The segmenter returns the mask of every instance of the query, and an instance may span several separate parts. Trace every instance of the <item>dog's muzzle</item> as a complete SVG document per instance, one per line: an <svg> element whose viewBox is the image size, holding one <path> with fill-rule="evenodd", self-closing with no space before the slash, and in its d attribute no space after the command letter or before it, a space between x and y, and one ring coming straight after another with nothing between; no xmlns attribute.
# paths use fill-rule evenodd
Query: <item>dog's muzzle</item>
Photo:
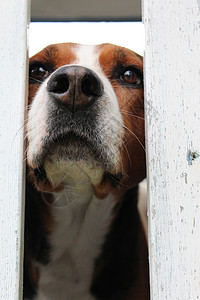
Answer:
<svg viewBox="0 0 200 300"><path fill-rule="evenodd" d="M46 166L46 162L51 160L51 165L56 165L61 162L85 162L87 165L100 164L104 170L113 174L119 171L120 151L123 133L122 126L123 122L120 114L116 96L109 81L100 73L80 65L65 65L54 71L45 81L41 86L33 101L33 105L30 110L29 115L28 154L30 166L35 169L42 166Z"/></svg>
<svg viewBox="0 0 200 300"><path fill-rule="evenodd" d="M85 67L79 66L65 66L58 69L50 78L47 84L47 90L51 98L55 101L56 105L65 107L74 113L75 111L83 109L91 105L95 100L103 95L104 90L103 85L100 79L96 73L89 69Z"/></svg>

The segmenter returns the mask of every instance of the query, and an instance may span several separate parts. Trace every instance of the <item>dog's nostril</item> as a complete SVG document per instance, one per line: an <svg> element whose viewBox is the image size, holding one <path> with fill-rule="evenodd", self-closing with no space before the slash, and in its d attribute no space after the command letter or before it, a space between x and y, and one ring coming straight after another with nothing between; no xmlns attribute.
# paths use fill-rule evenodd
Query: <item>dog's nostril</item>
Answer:
<svg viewBox="0 0 200 300"><path fill-rule="evenodd" d="M93 76L88 76L82 79L81 89L83 93L84 94L88 97L89 96L98 96L98 97L102 95L103 93L103 86L100 80L97 78Z"/></svg>
<svg viewBox="0 0 200 300"><path fill-rule="evenodd" d="M88 107L93 104L96 100L102 96L104 92L104 87L102 82L98 75L93 71L84 67L78 66L63 66L63 67L54 72L47 83L47 90L49 93L50 97L54 102L55 104L66 108L74 113L76 111Z"/></svg>
<svg viewBox="0 0 200 300"><path fill-rule="evenodd" d="M84 78L86 79L83 79L81 89L83 93L87 96L91 95L92 90L92 86L91 82L88 78Z"/></svg>
<svg viewBox="0 0 200 300"><path fill-rule="evenodd" d="M63 76L61 77L59 77L50 82L50 85L49 83L48 88L49 92L52 92L56 94L62 94L68 91L69 87L69 81L67 77Z"/></svg>

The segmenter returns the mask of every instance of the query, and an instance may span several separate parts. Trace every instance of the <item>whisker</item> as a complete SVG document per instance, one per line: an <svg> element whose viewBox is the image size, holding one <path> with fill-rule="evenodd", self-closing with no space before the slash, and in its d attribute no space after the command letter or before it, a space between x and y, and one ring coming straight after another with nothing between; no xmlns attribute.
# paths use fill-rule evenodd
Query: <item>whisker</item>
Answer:
<svg viewBox="0 0 200 300"><path fill-rule="evenodd" d="M25 120L22 125L17 131L14 137L13 136L12 145L12 147L14 143L17 136L22 129L24 129L27 123L27 120Z"/></svg>
<svg viewBox="0 0 200 300"><path fill-rule="evenodd" d="M127 148L125 144L125 143L124 141L123 145L127 153L128 159L129 159L130 167L132 167L132 163L131 160L130 155Z"/></svg>
<svg viewBox="0 0 200 300"><path fill-rule="evenodd" d="M17 113L12 114L11 116L14 116L24 114L26 115L28 110L29 110L29 109L31 105L31 104L27 105L26 105L23 110L22 110Z"/></svg>
<svg viewBox="0 0 200 300"><path fill-rule="evenodd" d="M122 127L132 134L136 139L139 143L145 152L146 152L146 150L144 146L140 140L134 132L124 125L122 125Z"/></svg>
<svg viewBox="0 0 200 300"><path fill-rule="evenodd" d="M36 79L30 76L29 75L29 79L33 80L40 83L43 83L43 81Z"/></svg>
<svg viewBox="0 0 200 300"><path fill-rule="evenodd" d="M139 119L144 120L146 120L144 118L136 115L130 112L122 110L120 110L123 114L132 116Z"/></svg>
<svg viewBox="0 0 200 300"><path fill-rule="evenodd" d="M77 162L74 162L74 163L79 170L87 177L89 181L91 181L89 175L83 170L84 169L80 167Z"/></svg>
<svg viewBox="0 0 200 300"><path fill-rule="evenodd" d="M121 152L119 152L120 159L121 169L122 177L124 174L124 170L122 158ZM120 147L121 149L121 146Z"/></svg>
<svg viewBox="0 0 200 300"><path fill-rule="evenodd" d="M28 160L28 156L27 156L23 159L23 163L24 163Z"/></svg>
<svg viewBox="0 0 200 300"><path fill-rule="evenodd" d="M110 178L111 176L112 180L113 180L119 185L123 187L129 188L128 187L128 186L122 183L115 178L115 176L109 173L108 174Z"/></svg>

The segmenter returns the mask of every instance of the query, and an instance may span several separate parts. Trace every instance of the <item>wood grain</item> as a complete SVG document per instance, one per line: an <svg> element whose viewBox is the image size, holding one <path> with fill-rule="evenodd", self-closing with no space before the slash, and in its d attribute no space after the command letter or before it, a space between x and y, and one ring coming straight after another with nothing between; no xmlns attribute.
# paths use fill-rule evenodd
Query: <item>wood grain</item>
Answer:
<svg viewBox="0 0 200 300"><path fill-rule="evenodd" d="M195 152L199 154L200 148L200 2L196 0L184 1L174 0L176 1L143 0L143 20L145 27L146 40L145 51L145 87L146 109L146 135L147 151L149 219L149 242L151 299L156 300L166 299L175 300L200 299L200 170L200 160L197 154L195 160L190 159Z"/></svg>
<svg viewBox="0 0 200 300"><path fill-rule="evenodd" d="M0 80L0 299L9 300L21 299L22 295L22 274L23 244L22 237L23 229L24 193L24 182L23 175L24 171L23 156L23 144L24 132L23 128L25 107L24 106L26 91L27 57L27 25L29 17L29 2L25 0L0 0L0 35L1 39L0 48L0 59L1 63Z"/></svg>

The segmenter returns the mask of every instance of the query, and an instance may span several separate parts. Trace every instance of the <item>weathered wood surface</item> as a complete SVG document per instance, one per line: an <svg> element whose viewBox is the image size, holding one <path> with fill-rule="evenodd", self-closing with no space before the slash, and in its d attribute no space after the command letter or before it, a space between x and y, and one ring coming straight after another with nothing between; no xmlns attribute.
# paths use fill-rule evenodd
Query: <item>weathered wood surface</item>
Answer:
<svg viewBox="0 0 200 300"><path fill-rule="evenodd" d="M151 288L151 300L167 299L172 300L190 300L200 299L200 160L198 156L200 151L200 0L183 1L179 0L172 1L150 0L143 0L143 20L145 27L146 40L145 51L145 85L146 107L146 139L147 147L149 219L149 244Z"/></svg>
<svg viewBox="0 0 200 300"><path fill-rule="evenodd" d="M22 291L22 270L23 242L22 238L23 230L23 216L24 206L23 202L24 194L24 185L23 174L24 170L23 157L23 145L24 104L26 92L27 52L27 24L29 17L29 2L26 0L0 0L0 63L1 67L0 74L0 299L5 300L13 300L21 299Z"/></svg>

